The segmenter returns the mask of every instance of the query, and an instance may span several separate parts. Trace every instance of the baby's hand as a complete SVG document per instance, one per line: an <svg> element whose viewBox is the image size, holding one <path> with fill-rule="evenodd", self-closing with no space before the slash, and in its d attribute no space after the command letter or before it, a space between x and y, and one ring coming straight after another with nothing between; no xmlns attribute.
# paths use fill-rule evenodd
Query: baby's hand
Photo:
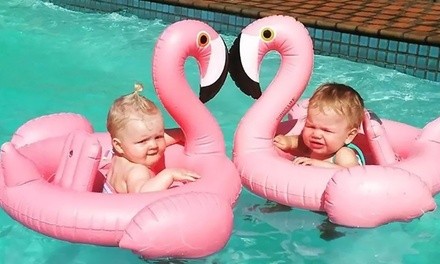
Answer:
<svg viewBox="0 0 440 264"><path fill-rule="evenodd" d="M313 166L325 168L337 168L340 166L327 161L319 160L306 157L298 157L293 160L293 164L298 165L309 166Z"/></svg>
<svg viewBox="0 0 440 264"><path fill-rule="evenodd" d="M167 173L172 175L173 181L188 182L193 182L200 178L200 177L201 176L196 173L195 172L184 169L166 169Z"/></svg>
<svg viewBox="0 0 440 264"><path fill-rule="evenodd" d="M316 160L306 157L297 157L293 160L293 164L297 165L301 165L310 166L314 165L314 161Z"/></svg>
<svg viewBox="0 0 440 264"><path fill-rule="evenodd" d="M282 135L276 135L273 141L275 146L280 149L284 151L289 151L291 149L291 145L289 140L286 136Z"/></svg>

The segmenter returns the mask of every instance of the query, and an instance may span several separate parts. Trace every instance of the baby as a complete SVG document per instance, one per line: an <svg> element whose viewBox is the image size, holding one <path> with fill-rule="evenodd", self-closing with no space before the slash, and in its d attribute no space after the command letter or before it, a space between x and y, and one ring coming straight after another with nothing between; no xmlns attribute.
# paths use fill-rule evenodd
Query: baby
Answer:
<svg viewBox="0 0 440 264"><path fill-rule="evenodd" d="M193 172L183 169L169 168L165 168L164 159L164 152L166 147L183 140L184 136L180 129L170 129L165 131L163 118L161 113L157 106L151 101L139 94L143 88L141 84L136 84L134 93L123 96L115 100L108 113L107 122L107 128L111 137L114 154L112 158L110 168L106 177L106 182L104 186L104 192L125 193L131 193L150 192L164 190L170 187L174 181L183 182L192 182L197 180L200 176Z"/></svg>
<svg viewBox="0 0 440 264"><path fill-rule="evenodd" d="M284 151L292 152L296 157L293 161L294 164L307 165L330 168L350 167L360 165L365 165L365 161L362 152L358 147L351 143L357 134L364 116L364 105L363 100L357 91L346 85L334 83L327 83L319 86L310 99L307 113L306 122L300 136L293 136L277 135L274 139L274 145Z"/></svg>

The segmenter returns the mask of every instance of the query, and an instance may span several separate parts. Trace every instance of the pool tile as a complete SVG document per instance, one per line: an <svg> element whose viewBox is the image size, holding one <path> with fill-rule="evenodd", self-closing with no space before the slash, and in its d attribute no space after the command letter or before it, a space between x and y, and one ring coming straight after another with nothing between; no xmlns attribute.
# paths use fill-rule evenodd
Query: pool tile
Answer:
<svg viewBox="0 0 440 264"><path fill-rule="evenodd" d="M394 69L423 78L440 82L439 64L440 50L440 4L435 1L397 1L385 0L381 1L357 0L329 0L323 5L322 1L298 0L245 0L159 0L155 1L135 0L47 0L51 2L78 11L95 11L113 12L123 9L142 18L158 18L170 23L186 18L199 19L206 22L222 33L229 34L236 34L245 26L262 16L275 14L290 15L296 18L306 26L314 42L315 53L339 57L355 61L363 62Z"/></svg>

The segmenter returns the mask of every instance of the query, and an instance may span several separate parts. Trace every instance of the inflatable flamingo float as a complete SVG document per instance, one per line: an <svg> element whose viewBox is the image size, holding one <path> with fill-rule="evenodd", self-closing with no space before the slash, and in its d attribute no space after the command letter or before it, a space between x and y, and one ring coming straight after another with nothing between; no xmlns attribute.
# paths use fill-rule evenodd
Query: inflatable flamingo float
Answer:
<svg viewBox="0 0 440 264"><path fill-rule="evenodd" d="M239 171L244 186L257 195L284 205L316 211L323 211L327 213L330 221L342 225L356 227L373 227L393 221L407 221L434 209L436 205L432 196L440 191L440 164L437 160L440 155L440 119L435 120L422 129L389 120L381 120L373 114L366 112L363 124L363 132L356 137L355 143L363 149L369 165L338 170L308 166L294 165L286 153L282 153L273 146L273 139L276 133L293 134L298 135L302 129L307 107L307 101L297 101L307 86L313 67L313 52L312 41L306 28L293 18L285 16L271 16L257 20L244 28L230 50L230 74L240 89L257 100L250 108L240 122L235 133L233 149L233 160ZM263 58L270 51L277 51L281 58L280 68L273 80L262 94L259 82L259 68ZM292 119L282 122L282 119L288 112Z"/></svg>
<svg viewBox="0 0 440 264"><path fill-rule="evenodd" d="M170 25L159 38L155 47L152 67L154 84L160 99L182 129L186 137L185 145L174 145L167 148L165 154L166 166L181 167L195 171L202 176L198 181L163 191L138 194L101 194L105 164L108 164L107 153L112 149L108 133L94 133L91 124L83 117L77 114L63 113L44 116L31 120L20 127L9 142L2 145L0 179L0 205L10 216L24 225L40 233L59 239L73 242L112 246L128 249L146 258L168 257L191 258L206 256L222 249L229 239L233 226L233 207L241 189L240 178L234 164L226 155L223 135L214 117L192 91L184 75L184 63L189 56L194 56L198 62L201 75L200 97L205 101L211 99L218 91L225 79L227 72L227 49L222 39L210 26L198 21L186 20Z"/></svg>

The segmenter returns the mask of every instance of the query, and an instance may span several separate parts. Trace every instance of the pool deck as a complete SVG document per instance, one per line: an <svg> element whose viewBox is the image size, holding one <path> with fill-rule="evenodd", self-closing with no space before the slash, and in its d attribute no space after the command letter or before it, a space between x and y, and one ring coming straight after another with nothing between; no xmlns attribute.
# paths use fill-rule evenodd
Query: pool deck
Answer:
<svg viewBox="0 0 440 264"><path fill-rule="evenodd" d="M234 35L254 20L271 15L287 15L295 18L306 26L313 40L315 54L336 57L396 70L400 72L440 83L440 0L283 0L42 0L51 2L76 11L95 12L126 12L144 19L161 19L167 23L171 23L185 19L196 19L204 21L221 33Z"/></svg>
<svg viewBox="0 0 440 264"><path fill-rule="evenodd" d="M338 31L398 40L433 46L440 46L440 3L427 0L398 0L394 1L388 0L164 0L159 2L197 8L255 18L259 18L276 14L293 16L307 26L333 30Z"/></svg>

